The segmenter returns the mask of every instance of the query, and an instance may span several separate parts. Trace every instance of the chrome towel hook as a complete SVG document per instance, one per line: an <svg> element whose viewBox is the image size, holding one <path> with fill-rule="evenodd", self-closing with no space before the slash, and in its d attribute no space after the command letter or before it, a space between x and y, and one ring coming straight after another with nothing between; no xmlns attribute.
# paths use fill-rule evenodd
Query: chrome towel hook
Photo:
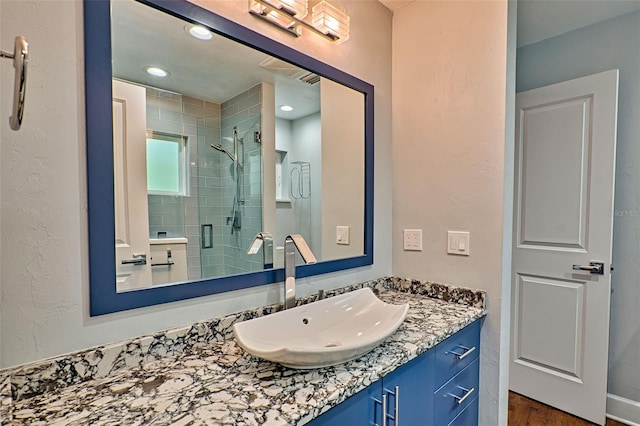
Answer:
<svg viewBox="0 0 640 426"><path fill-rule="evenodd" d="M13 54L0 50L0 58L6 58L13 59L13 65L15 69L15 73L14 92L12 114L9 118L11 130L19 130L21 126L23 118L25 97L28 59L28 44L24 36L17 36L15 39L14 50Z"/></svg>

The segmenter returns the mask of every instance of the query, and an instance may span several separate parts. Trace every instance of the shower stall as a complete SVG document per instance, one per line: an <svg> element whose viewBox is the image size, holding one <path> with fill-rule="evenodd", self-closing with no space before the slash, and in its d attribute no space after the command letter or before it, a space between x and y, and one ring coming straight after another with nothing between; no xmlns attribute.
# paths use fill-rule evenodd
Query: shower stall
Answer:
<svg viewBox="0 0 640 426"><path fill-rule="evenodd" d="M199 259L202 278L244 273L263 269L261 257L247 255L247 250L254 236L262 230L262 153L260 141L261 127L261 85L257 85L220 105L220 117L199 118L197 122L198 146L197 160L198 224L200 235Z"/></svg>

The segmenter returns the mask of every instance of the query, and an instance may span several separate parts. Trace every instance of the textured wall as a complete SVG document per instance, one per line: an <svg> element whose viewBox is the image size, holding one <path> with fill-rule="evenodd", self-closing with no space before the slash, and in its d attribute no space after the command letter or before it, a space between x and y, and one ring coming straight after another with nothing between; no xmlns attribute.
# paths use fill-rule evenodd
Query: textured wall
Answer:
<svg viewBox="0 0 640 426"><path fill-rule="evenodd" d="M612 285L608 392L635 401L640 401L640 318L637 314L640 303L640 287L638 280L640 272L640 191L638 180L640 173L640 121L638 117L640 106L640 13L636 13L609 20L518 49L517 64L517 90L521 91L616 68L620 69L619 91L614 232L613 262L616 271L612 274Z"/></svg>
<svg viewBox="0 0 640 426"><path fill-rule="evenodd" d="M9 366L140 335L278 301L281 296L280 286L276 285L179 302L96 318L88 317L88 274L82 7L81 1L0 1L0 46L11 46L14 35L23 34L28 38L31 50L28 97L23 130L15 133L8 128L9 103L3 98L0 103L0 189L3 195L0 205L0 249L7 254L0 259L2 289L1 348L3 366ZM372 83L376 88L376 118L375 266L300 280L297 291L303 295L320 288L331 288L391 274L390 226L391 222L391 142L391 12L377 1L339 1L352 16L352 39L338 47L310 34L297 40L248 15L246 0L211 3L221 14L303 51ZM13 68L4 61L0 69L2 94L10 93L13 82Z"/></svg>
<svg viewBox="0 0 640 426"><path fill-rule="evenodd" d="M504 379L507 375L506 351L500 349L502 287L505 125L505 107L507 76L507 1L417 1L395 11L393 25L393 153L394 169L393 192L393 273L398 276L449 282L488 291L489 314L483 324L481 362L480 425L496 425L506 423L506 412ZM447 255L447 230L470 230L470 257ZM403 251L403 228L419 228L423 230L423 252Z"/></svg>

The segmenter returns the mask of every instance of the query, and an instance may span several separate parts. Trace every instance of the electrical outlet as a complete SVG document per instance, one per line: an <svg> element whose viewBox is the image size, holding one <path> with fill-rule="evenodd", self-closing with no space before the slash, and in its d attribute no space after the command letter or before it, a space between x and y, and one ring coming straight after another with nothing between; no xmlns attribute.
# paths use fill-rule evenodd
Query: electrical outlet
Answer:
<svg viewBox="0 0 640 426"><path fill-rule="evenodd" d="M403 246L405 251L422 251L422 229L404 229L403 236L403 242L404 240Z"/></svg>

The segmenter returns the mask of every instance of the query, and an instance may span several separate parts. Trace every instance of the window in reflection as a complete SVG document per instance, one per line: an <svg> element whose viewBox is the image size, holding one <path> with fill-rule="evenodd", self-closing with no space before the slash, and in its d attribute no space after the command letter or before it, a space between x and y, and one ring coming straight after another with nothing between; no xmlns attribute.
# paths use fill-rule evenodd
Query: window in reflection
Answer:
<svg viewBox="0 0 640 426"><path fill-rule="evenodd" d="M183 136L177 135L148 132L146 141L147 157L147 186L148 194L165 195L179 195L184 196L188 195L187 185L188 177L187 173L188 165L186 162L187 138Z"/></svg>

